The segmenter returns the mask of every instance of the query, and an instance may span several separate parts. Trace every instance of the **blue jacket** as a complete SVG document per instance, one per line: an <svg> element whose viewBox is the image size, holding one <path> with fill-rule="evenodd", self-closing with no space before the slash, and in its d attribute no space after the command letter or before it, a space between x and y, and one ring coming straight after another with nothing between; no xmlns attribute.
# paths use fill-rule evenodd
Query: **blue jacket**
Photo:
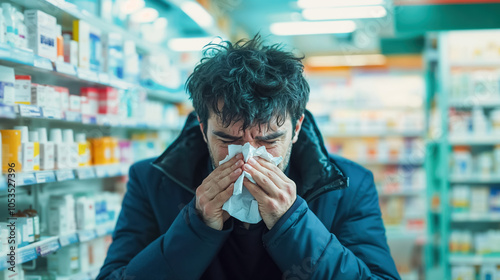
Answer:
<svg viewBox="0 0 500 280"><path fill-rule="evenodd" d="M297 200L273 228L262 235L263 246L282 274L282 279L400 279L388 248L372 173L354 162L327 153L320 133L311 114L307 111L299 138L293 146L288 173L297 185ZM223 279L224 266L216 261L219 252L233 230L233 222L227 222L221 232L205 225L195 210L195 191L204 178L208 160L208 150L202 138L195 115L192 113L188 118L180 136L159 158L135 163L130 169L126 194L106 260L97 279Z"/></svg>

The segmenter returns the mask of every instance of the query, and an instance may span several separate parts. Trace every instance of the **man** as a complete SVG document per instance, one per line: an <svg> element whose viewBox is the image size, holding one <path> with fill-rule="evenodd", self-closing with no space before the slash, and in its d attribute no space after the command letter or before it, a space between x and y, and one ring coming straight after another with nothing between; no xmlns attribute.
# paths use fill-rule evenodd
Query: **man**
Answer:
<svg viewBox="0 0 500 280"><path fill-rule="evenodd" d="M157 159L138 162L131 167L128 188L106 260L97 279L356 279L400 279L387 245L376 192L371 172L348 160L327 153L320 133L311 114L305 108L309 94L309 87L303 76L303 66L300 58L282 50L279 45L263 46L260 37L256 36L251 40L232 44L227 42L205 49L205 56L188 79L187 85L196 113L189 116L179 138ZM262 221L256 224L243 223L222 210L223 205L232 195L235 181L245 170L257 183L244 179L244 185L257 201ZM283 160L278 166L258 157L245 163L240 154L222 165L218 164L228 153L228 144L242 145L248 142L255 147L265 146L267 151L274 157L282 156Z"/></svg>

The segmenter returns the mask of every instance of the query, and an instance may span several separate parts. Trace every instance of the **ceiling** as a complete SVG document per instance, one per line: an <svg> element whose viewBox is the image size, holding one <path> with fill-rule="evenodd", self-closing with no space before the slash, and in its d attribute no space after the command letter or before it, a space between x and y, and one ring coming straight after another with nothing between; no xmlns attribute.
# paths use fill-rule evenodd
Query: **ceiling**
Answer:
<svg viewBox="0 0 500 280"><path fill-rule="evenodd" d="M267 42L274 43L283 43L293 48L297 51L307 56L315 55L379 53L379 37L393 37L392 0L386 0L384 5L387 11L387 15L383 18L371 19L355 19L357 28L353 33L347 34L296 35L294 36L279 36L271 34L270 27L271 23L278 22L299 21L303 20L301 13L301 8L298 7L296 0L212 0L212 4L216 4L219 9L223 11L224 15L230 18L232 31L242 30L250 37L258 32L265 37Z"/></svg>

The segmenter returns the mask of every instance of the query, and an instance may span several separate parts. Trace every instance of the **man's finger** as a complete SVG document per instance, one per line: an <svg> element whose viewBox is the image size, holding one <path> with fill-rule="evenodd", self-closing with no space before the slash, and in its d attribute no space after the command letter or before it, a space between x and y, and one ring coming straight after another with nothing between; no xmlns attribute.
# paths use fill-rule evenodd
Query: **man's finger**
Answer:
<svg viewBox="0 0 500 280"><path fill-rule="evenodd" d="M245 177L243 181L243 184L248 190L256 200L262 203L267 196L268 198L268 196L264 191L262 188L248 180L249 179Z"/></svg>
<svg viewBox="0 0 500 280"><path fill-rule="evenodd" d="M234 183L231 183L225 190L217 194L214 198L210 203L213 203L216 208L220 208L232 195L234 188Z"/></svg>
<svg viewBox="0 0 500 280"><path fill-rule="evenodd" d="M215 198L218 194L227 188L230 184L235 182L240 175L242 174L242 170L241 168L237 168L225 177L217 181L218 180L212 180L209 185L209 187L205 192L208 199L211 200Z"/></svg>
<svg viewBox="0 0 500 280"><path fill-rule="evenodd" d="M245 171L247 171L261 188L270 196L275 197L278 195L279 189L273 181L273 179L275 180L280 179L274 174L267 174L265 175L253 166L259 165L257 164L259 163L251 165L249 164L245 164L244 167ZM274 178L271 178L267 176L266 175L274 176ZM260 169L263 169L260 165L259 166Z"/></svg>
<svg viewBox="0 0 500 280"><path fill-rule="evenodd" d="M290 179L283 173L283 172L279 167L264 159L260 158L258 158L257 161L260 165L272 171L284 182L285 182Z"/></svg>

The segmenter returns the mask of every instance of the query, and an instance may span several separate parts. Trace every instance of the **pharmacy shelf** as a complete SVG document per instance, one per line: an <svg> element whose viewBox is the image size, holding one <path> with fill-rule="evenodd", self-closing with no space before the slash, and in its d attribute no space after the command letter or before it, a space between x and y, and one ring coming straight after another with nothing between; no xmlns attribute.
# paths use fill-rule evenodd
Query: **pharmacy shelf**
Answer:
<svg viewBox="0 0 500 280"><path fill-rule="evenodd" d="M107 224L98 226L94 229L86 230L80 230L74 233L58 236L50 236L41 237L40 241L28 245L17 249L16 256L16 264L21 264L35 259L39 257L43 257L58 250L62 247L77 243L89 241L100 237L112 234L114 229L114 226ZM6 252L3 252L0 256L0 271L9 267Z"/></svg>
<svg viewBox="0 0 500 280"><path fill-rule="evenodd" d="M370 160L362 159L353 159L349 158L358 164L365 165L423 165L425 160L421 159L385 159L381 160L377 159L368 159Z"/></svg>
<svg viewBox="0 0 500 280"><path fill-rule="evenodd" d="M449 64L450 67L454 67L475 68L480 68L484 67L491 68L491 67L496 68L500 68L500 61L492 60L465 60L461 61L450 61Z"/></svg>
<svg viewBox="0 0 500 280"><path fill-rule="evenodd" d="M409 239L407 238L421 239L418 241L423 242L426 238L426 233L424 229L410 229L403 226L389 225L385 225L386 231L386 235L388 239Z"/></svg>
<svg viewBox="0 0 500 280"><path fill-rule="evenodd" d="M90 24L100 30L106 33L117 33L121 34L123 38L133 41L138 48L144 52L151 53L160 52L164 52L166 48L160 45L146 41L135 33L129 32L124 28L102 19L84 10L81 10L74 4L59 0L8 0L30 9L37 9L56 17L59 24L67 26L70 26L74 20L82 20ZM193 4L199 6L199 9L206 10L195 1L175 0L163 0L169 4L176 6L180 12L184 13L196 23L197 23L199 28L208 34L214 36L220 36L225 34L216 26L216 21L208 12L202 15L198 18L199 13L191 12L185 12L183 6L187 2L196 2ZM206 24L208 16L211 24Z"/></svg>
<svg viewBox="0 0 500 280"><path fill-rule="evenodd" d="M408 196L414 196L423 195L425 191L426 190L406 190L388 191L378 190L378 193L379 197L390 197L399 196L403 197Z"/></svg>
<svg viewBox="0 0 500 280"><path fill-rule="evenodd" d="M452 214L451 218L452 222L492 222L496 223L500 222L500 213L487 213L483 214L467 213L452 213Z"/></svg>
<svg viewBox="0 0 500 280"><path fill-rule="evenodd" d="M59 24L67 26L72 26L72 22L75 20L83 20L100 30L106 33L118 33L128 40L132 40L140 50L150 53L153 52L160 52L165 49L155 44L146 41L135 34L127 31L127 30L104 20L85 11L80 10L76 5L65 1L55 0L9 0L12 2L22 6L28 9L35 9L40 10L50 15L54 16Z"/></svg>
<svg viewBox="0 0 500 280"><path fill-rule="evenodd" d="M494 264L500 264L500 254L489 254L485 255L467 254L450 254L449 258L449 262L453 265L458 265L462 264L469 265L473 265Z"/></svg>
<svg viewBox="0 0 500 280"><path fill-rule="evenodd" d="M500 143L500 135L490 134L486 134L488 135L452 135L449 137L449 141L450 145L467 145L471 146L484 145L499 145Z"/></svg>
<svg viewBox="0 0 500 280"><path fill-rule="evenodd" d="M182 87L177 89L153 89L144 87L119 79L111 77L105 73L100 73L79 68L67 63L61 62L53 62L48 59L34 55L32 51L27 49L12 48L4 44L0 45L0 65L15 68L16 75L20 73L36 77L40 80L59 85L78 85L81 87L87 86L100 87L110 86L118 89L129 89L136 88L145 90L149 97L166 102L177 103L187 102L188 96L185 92Z"/></svg>
<svg viewBox="0 0 500 280"><path fill-rule="evenodd" d="M500 175L496 175L484 176L471 176L455 175L451 175L449 179L450 183L459 184L457 183L464 184L491 184L500 183Z"/></svg>
<svg viewBox="0 0 500 280"><path fill-rule="evenodd" d="M98 267L93 267L91 268L87 271L74 274L67 276L54 276L54 280L91 280L96 279L100 271L101 267L97 266Z"/></svg>
<svg viewBox="0 0 500 280"><path fill-rule="evenodd" d="M466 99L464 100L453 100L449 101L449 107L460 108L471 108L475 107L488 108L493 108L500 107L500 99L484 100L470 100ZM500 96L500 92L498 95Z"/></svg>
<svg viewBox="0 0 500 280"><path fill-rule="evenodd" d="M422 137L424 133L421 131L396 131L392 130L384 131L364 131L354 132L356 131L348 132L340 132L334 129L331 129L326 126L321 126L319 130L323 133L323 137L330 138L347 138L370 137L406 137L410 138L417 137Z"/></svg>
<svg viewBox="0 0 500 280"><path fill-rule="evenodd" d="M130 165L128 164L112 164L110 165L104 165L87 167L83 167L75 169L66 169L50 171L44 171L26 172L16 173L16 176L12 182L16 187L47 183L68 181L71 180L78 180L98 178L106 178L117 177L127 175Z"/></svg>
<svg viewBox="0 0 500 280"><path fill-rule="evenodd" d="M33 105L26 105L22 104L16 105L8 105L0 103L0 119L14 119L18 118L23 119L43 119L55 122L60 122L83 125L94 126L111 126L114 128L119 128L137 130L157 130L180 131L183 129L179 126L156 125L129 118L121 118L117 116L108 116L104 115L92 116L85 116L80 113L68 111L64 112L51 108L45 108Z"/></svg>

